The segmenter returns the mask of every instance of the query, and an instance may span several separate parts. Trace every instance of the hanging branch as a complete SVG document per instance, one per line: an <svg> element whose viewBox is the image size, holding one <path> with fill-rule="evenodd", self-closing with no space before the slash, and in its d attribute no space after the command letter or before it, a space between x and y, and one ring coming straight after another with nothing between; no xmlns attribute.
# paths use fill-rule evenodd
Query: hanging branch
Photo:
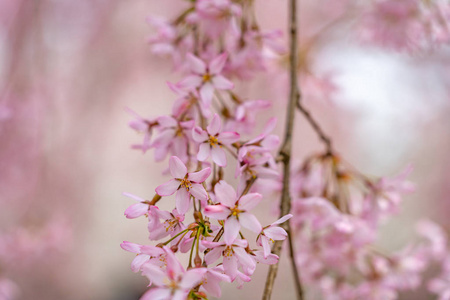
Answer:
<svg viewBox="0 0 450 300"><path fill-rule="evenodd" d="M283 166L283 185L280 206L280 217L289 213L291 208L291 201L289 191L290 174L292 146L292 139L296 105L300 100L300 90L297 81L297 37L296 0L289 0L290 20L289 28L290 50L290 89L285 128L285 133L284 140L279 153L282 158ZM303 300L303 291L295 259L294 251L292 242L290 221L286 221L282 226L288 234L289 250L292 267L296 284L297 298ZM270 266L263 295L263 300L270 300L275 279L278 269L279 263ZM271 252L280 256L282 248L283 241L275 241Z"/></svg>

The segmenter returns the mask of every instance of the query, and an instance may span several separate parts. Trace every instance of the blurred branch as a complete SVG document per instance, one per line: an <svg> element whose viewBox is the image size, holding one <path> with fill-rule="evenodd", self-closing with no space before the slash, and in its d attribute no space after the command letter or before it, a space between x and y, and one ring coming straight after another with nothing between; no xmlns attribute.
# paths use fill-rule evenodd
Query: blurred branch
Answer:
<svg viewBox="0 0 450 300"><path fill-rule="evenodd" d="M318 123L312 116L310 112L304 107L300 97L298 97L298 99L296 103L296 106L299 110L304 116L317 134L322 142L325 144L328 156L329 155L330 155L335 151L333 151L331 139L326 135Z"/></svg>

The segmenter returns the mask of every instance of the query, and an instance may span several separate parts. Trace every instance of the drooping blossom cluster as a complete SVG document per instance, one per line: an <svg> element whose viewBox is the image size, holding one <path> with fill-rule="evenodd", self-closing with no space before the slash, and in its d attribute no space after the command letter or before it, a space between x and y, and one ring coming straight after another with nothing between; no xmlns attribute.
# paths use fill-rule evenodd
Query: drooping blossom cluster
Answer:
<svg viewBox="0 0 450 300"><path fill-rule="evenodd" d="M269 200L256 190L254 183L262 178L277 181L280 177L273 153L279 147L279 138L271 133L276 125L276 118L268 119L261 132L254 132L257 125L256 114L270 107L270 102L258 99L249 101L234 91L233 79L250 78L252 74L263 69L267 49L275 52L284 50L278 44L279 34L272 32L267 33L259 30L250 7L231 1L196 1L172 22L166 22L152 18L151 23L157 27L157 35L149 40L154 53L172 56L176 69L183 75L178 82L168 84L175 98L171 115L144 118L130 110L135 119L129 123L131 128L144 134L142 142L132 147L144 152L153 151L157 162L168 158L170 178L155 185L155 193L150 200L128 193L124 194L136 201L125 212L126 217L132 219L145 216L148 220L148 237L152 244L141 245L125 241L121 245L124 250L137 254L132 263L132 271L141 273L148 278L151 286L141 299L201 299L209 296L220 297L221 293L220 282L237 282L238 286L250 281L258 263L275 264L279 257L271 253L270 246L274 240L284 240L288 233L279 226L293 215L287 215L277 221L267 224L256 217L255 212L261 202ZM183 267L179 259L184 253L188 260L187 266ZM172 210L164 210L158 205L163 202L172 206Z"/></svg>
<svg viewBox="0 0 450 300"><path fill-rule="evenodd" d="M378 0L368 5L361 15L358 33L363 42L376 44L380 46L394 50L414 52L421 49L428 49L450 41L450 5L447 1L399 0L395 1L383 0Z"/></svg>
<svg viewBox="0 0 450 300"><path fill-rule="evenodd" d="M396 299L401 291L415 289L421 284L424 271L435 260L443 259L448 251L446 237L435 223L422 223L418 230L423 239L393 254L387 254L376 246L377 232L383 223L399 211L403 195L413 191L413 185L406 180L411 168L394 178L371 179L344 163L334 151L307 158L300 167L291 171L292 212L270 222L261 222L256 213L259 203L278 199L268 199L259 183L269 180L276 189L282 183L275 151L280 147L280 138L273 134L276 118L267 119L261 132L255 132L258 112L270 108L270 102L263 100L247 100L235 90L236 80L249 80L256 72L266 70L269 58L285 53L278 31L261 32L254 16L253 1L195 0L172 21L150 18L158 33L148 41L154 54L170 56L181 77L176 83L167 83L175 98L170 115L144 118L131 111L135 118L129 126L145 135L141 144L133 145L135 149L154 152L156 162L168 159L170 178L155 185L155 194L142 198L129 193L124 194L137 201L124 212L127 218L147 217L150 245L141 245L126 241L121 244L123 249L136 254L131 266L133 272L140 272L148 278L150 288L141 299L205 299L209 296L221 297L221 282L237 282L239 287L250 281L258 263L276 264L279 257L271 253L271 244L288 238L288 233L280 225L290 220L292 225L291 237L294 241L296 265L301 272L301 280L312 289L317 289L325 299ZM419 9L415 1L403 0L391 5L386 1L375 1L372 8L379 9L389 21L405 22L400 30L409 27L409 16L417 21L415 9ZM373 41L381 40L398 49L420 42L394 37L395 43L390 44L380 25L364 35ZM445 298L448 293L449 268L444 268L443 273L429 284L429 289ZM444 41L445 37L440 31L431 39ZM412 35L416 38L418 25L411 22ZM185 268L178 259L184 254L188 261ZM163 203L171 205L172 210L163 210L158 204Z"/></svg>

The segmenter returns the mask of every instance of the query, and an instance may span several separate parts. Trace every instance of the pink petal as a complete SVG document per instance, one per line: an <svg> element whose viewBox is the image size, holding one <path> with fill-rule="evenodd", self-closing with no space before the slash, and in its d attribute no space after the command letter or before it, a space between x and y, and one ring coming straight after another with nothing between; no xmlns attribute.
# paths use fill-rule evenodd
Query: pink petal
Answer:
<svg viewBox="0 0 450 300"><path fill-rule="evenodd" d="M183 162L177 157L176 156L172 156L169 161L169 167L171 175L175 178L183 179L187 173L187 169Z"/></svg>
<svg viewBox="0 0 450 300"><path fill-rule="evenodd" d="M221 179L215 186L215 194L218 201L222 204L230 208L234 207L237 200L237 196L235 191L233 187L225 181Z"/></svg>
<svg viewBox="0 0 450 300"><path fill-rule="evenodd" d="M249 270L254 270L256 265L255 261L252 258L245 250L244 248L238 247L234 247L233 249L237 258L238 258L240 264L241 264L245 267L251 269Z"/></svg>
<svg viewBox="0 0 450 300"><path fill-rule="evenodd" d="M168 246L164 246L163 248L166 253L167 268L166 271L170 276L171 279L178 279L178 276L184 273L184 270L181 264L175 255L170 249Z"/></svg>
<svg viewBox="0 0 450 300"><path fill-rule="evenodd" d="M239 201L239 209L246 211L250 211L251 210L259 204L262 199L262 195L258 193L250 193L241 197Z"/></svg>
<svg viewBox="0 0 450 300"><path fill-rule="evenodd" d="M135 273L139 271L144 263L148 262L150 258L150 256L145 254L138 254L133 260L131 264L131 268L134 273L135 271Z"/></svg>
<svg viewBox="0 0 450 300"><path fill-rule="evenodd" d="M180 181L176 180L177 179L173 179L159 186L155 189L156 193L161 196L168 196L173 194L177 190L180 185Z"/></svg>
<svg viewBox="0 0 450 300"><path fill-rule="evenodd" d="M190 180L192 182L201 183L205 181L210 175L211 173L211 169L208 167L198 172L190 173L188 175L188 180Z"/></svg>
<svg viewBox="0 0 450 300"><path fill-rule="evenodd" d="M246 213L240 213L239 216L239 223L244 227L256 233L259 233L262 229L262 227L260 223L256 217L253 214L245 212Z"/></svg>
<svg viewBox="0 0 450 300"><path fill-rule="evenodd" d="M227 145L237 142L240 138L240 135L236 132L221 132L217 137L220 143Z"/></svg>
<svg viewBox="0 0 450 300"><path fill-rule="evenodd" d="M186 189L184 188L180 188L177 193L176 196L176 207L178 211L180 214L184 214L188 211L190 203L190 195Z"/></svg>
<svg viewBox="0 0 450 300"><path fill-rule="evenodd" d="M144 199L129 193L125 192L122 193L122 194L135 200L140 202L144 202L145 201Z"/></svg>
<svg viewBox="0 0 450 300"><path fill-rule="evenodd" d="M205 207L204 215L217 220L224 220L229 216L231 212L230 209L222 205L209 205Z"/></svg>
<svg viewBox="0 0 450 300"><path fill-rule="evenodd" d="M288 214L282 217L278 220L272 223L271 225L276 225L281 224L293 217L293 215L292 214Z"/></svg>
<svg viewBox="0 0 450 300"><path fill-rule="evenodd" d="M211 155L213 162L222 167L226 167L227 163L226 155L224 150L220 147L213 147L211 150Z"/></svg>
<svg viewBox="0 0 450 300"><path fill-rule="evenodd" d="M176 127L178 124L178 122L173 118L169 116L160 116L162 117L158 117L157 121L158 121L159 126L164 127L162 128L172 127Z"/></svg>
<svg viewBox="0 0 450 300"><path fill-rule="evenodd" d="M191 289L197 285L202 281L204 276L208 269L204 268L194 268L196 269L191 269L184 273L183 277L180 283L180 287L186 290L190 290Z"/></svg>
<svg viewBox="0 0 450 300"><path fill-rule="evenodd" d="M221 90L230 90L234 88L234 86L233 82L232 82L221 75L215 75L211 80L212 84L216 89Z"/></svg>
<svg viewBox="0 0 450 300"><path fill-rule="evenodd" d="M147 277L154 284L158 286L164 286L168 276L166 274L161 268L150 263L149 263L142 265L142 274Z"/></svg>
<svg viewBox="0 0 450 300"><path fill-rule="evenodd" d="M214 86L209 82L207 82L203 84L203 85L200 89L200 97L204 104L208 106L209 106L212 100L214 92Z"/></svg>
<svg viewBox="0 0 450 300"><path fill-rule="evenodd" d="M265 229L264 228L264 232L267 237L273 240L283 240L287 237L287 233L283 228L279 227L269 227Z"/></svg>
<svg viewBox="0 0 450 300"><path fill-rule="evenodd" d="M233 281L236 277L238 272L237 267L238 267L237 262L237 258L233 255L222 258L224 259L223 260L223 265L225 273L230 276L231 280Z"/></svg>
<svg viewBox="0 0 450 300"><path fill-rule="evenodd" d="M253 257L257 262L270 265L274 264L278 262L279 258L277 255L273 254L270 253L267 257L264 257L264 255L261 250L260 252L258 249L258 251L254 251L252 252L256 255Z"/></svg>
<svg viewBox="0 0 450 300"><path fill-rule="evenodd" d="M181 89L182 89L192 90L202 85L203 80L202 77L197 75L189 75L179 82L177 83L177 87Z"/></svg>
<svg viewBox="0 0 450 300"><path fill-rule="evenodd" d="M186 300L188 298L189 292L189 291L181 289L179 289L175 291L173 295L172 293L170 300Z"/></svg>
<svg viewBox="0 0 450 300"><path fill-rule="evenodd" d="M213 263L219 259L221 257L223 249L220 247L216 247L218 248L214 248L205 255L205 261L207 265L209 265Z"/></svg>
<svg viewBox="0 0 450 300"><path fill-rule="evenodd" d="M226 61L228 57L227 53L223 53L212 60L209 64L209 73L212 74L217 74L221 73L222 70L225 65Z"/></svg>
<svg viewBox="0 0 450 300"><path fill-rule="evenodd" d="M207 143L201 143L199 147L199 151L197 155L197 159L200 161L204 161L210 156L211 148L209 144Z"/></svg>
<svg viewBox="0 0 450 300"><path fill-rule="evenodd" d="M207 140L208 140L208 136L207 132L202 129L201 128L197 126L192 131L192 136L194 140L195 141L199 143L203 142Z"/></svg>
<svg viewBox="0 0 450 300"><path fill-rule="evenodd" d="M210 135L214 136L218 134L220 132L221 128L221 121L220 116L216 113L215 113L210 123L207 127L207 130Z"/></svg>
<svg viewBox="0 0 450 300"><path fill-rule="evenodd" d="M141 253L141 245L133 243L126 241L124 241L124 242L120 244L121 248L127 251L134 253Z"/></svg>
<svg viewBox="0 0 450 300"><path fill-rule="evenodd" d="M149 208L148 204L140 203L136 203L127 208L124 213L127 218L132 219L139 217L148 213L148 208Z"/></svg>
<svg viewBox="0 0 450 300"><path fill-rule="evenodd" d="M232 245L234 241L237 237L239 233L241 227L239 222L235 217L231 217L225 220L224 231L224 235L223 235L225 243L228 245Z"/></svg>
<svg viewBox="0 0 450 300"><path fill-rule="evenodd" d="M271 249L268 238L264 236L261 236L260 239L261 244L263 248L264 258L267 258L270 253L271 253Z"/></svg>
<svg viewBox="0 0 450 300"><path fill-rule="evenodd" d="M190 187L190 192L192 196L193 196L197 199L202 201L206 201L208 198L207 192L201 184L193 183L191 189Z"/></svg>
<svg viewBox="0 0 450 300"><path fill-rule="evenodd" d="M149 290L139 299L142 300L166 300L170 298L171 296L171 291L170 289L162 288L153 288Z"/></svg>
<svg viewBox="0 0 450 300"><path fill-rule="evenodd" d="M186 56L189 66L192 72L199 74L205 74L206 72L206 65L201 59L194 55L190 53L189 52Z"/></svg>

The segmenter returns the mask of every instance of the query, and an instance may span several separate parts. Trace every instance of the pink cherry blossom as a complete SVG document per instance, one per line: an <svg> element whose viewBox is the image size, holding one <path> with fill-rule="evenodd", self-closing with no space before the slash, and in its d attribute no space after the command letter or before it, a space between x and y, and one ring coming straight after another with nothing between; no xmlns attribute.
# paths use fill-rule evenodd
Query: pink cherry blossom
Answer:
<svg viewBox="0 0 450 300"><path fill-rule="evenodd" d="M158 240L165 237L169 235L173 236L186 228L183 222L185 217L184 214L181 214L175 209L171 212L159 210L157 207L153 207L150 209L152 216L154 213L155 217L149 221L148 225L149 237L150 240ZM163 222L159 222L159 219L165 220Z"/></svg>
<svg viewBox="0 0 450 300"><path fill-rule="evenodd" d="M213 162L220 166L225 167L227 163L226 155L223 147L228 147L239 140L240 136L237 132L221 132L222 124L219 115L215 114L211 122L207 127L206 131L199 127L195 127L192 132L193 138L196 142L200 143L199 150L196 158L200 161L205 161L211 155Z"/></svg>
<svg viewBox="0 0 450 300"><path fill-rule="evenodd" d="M215 242L203 241L204 246L208 248L213 248L205 256L205 262L209 265L213 263L223 256L223 265L224 271L231 279L233 281L235 280L238 274L238 268L241 267L252 272L255 270L256 264L252 257L248 254L244 248L248 246L248 242L245 240L237 240L230 241L230 243L225 242Z"/></svg>
<svg viewBox="0 0 450 300"><path fill-rule="evenodd" d="M180 88L192 90L193 89L198 88L200 97L206 107L209 107L211 103L213 95L215 89L220 90L229 90L233 88L234 84L223 76L221 74L223 68L224 68L228 55L223 53L212 60L208 65L199 58L191 54L187 54L186 58L190 67L191 74L176 85Z"/></svg>
<svg viewBox="0 0 450 300"><path fill-rule="evenodd" d="M149 201L143 199L139 197L129 193L123 193L123 196L124 195L138 201L138 203L136 203L130 206L126 209L124 213L127 218L132 219L148 214L149 208Z"/></svg>
<svg viewBox="0 0 450 300"><path fill-rule="evenodd" d="M262 198L262 195L255 193L251 193L238 197L233 187L224 181L221 181L215 185L215 191L216 199L221 204L215 205L209 205L205 207L205 215L212 218L220 220L225 220L224 227L224 241L229 244L235 240L239 233L241 226L242 226L254 232L259 233L262 228L257 218L252 214L248 212L258 205Z"/></svg>
<svg viewBox="0 0 450 300"><path fill-rule="evenodd" d="M183 161L187 161L188 157L188 146L190 133L195 122L192 120L183 122L179 122L175 119L169 116L163 116L158 118L159 130L159 134L156 136L150 146L155 149L155 161L161 161L166 157L168 153L178 157Z"/></svg>
<svg viewBox="0 0 450 300"><path fill-rule="evenodd" d="M257 241L258 245L263 247L264 254L264 258L267 258L271 252L271 244L276 240L284 240L287 236L287 232L282 228L277 225L281 224L288 220L294 215L288 214L278 220L267 226L263 228L261 232L258 236Z"/></svg>
<svg viewBox="0 0 450 300"><path fill-rule="evenodd" d="M120 245L123 250L138 254L133 260L131 264L131 268L133 272L137 272L141 270L143 265L150 262L154 265L161 267L161 266L165 266L165 256L166 254L162 248L146 245L141 245L125 241Z"/></svg>
<svg viewBox="0 0 450 300"><path fill-rule="evenodd" d="M157 121L155 120L147 119L143 118L136 113L130 109L126 110L135 117L135 120L129 122L129 126L133 129L139 132L144 134L144 138L142 144L138 144L132 145L133 150L134 149L139 149L143 151L145 153L151 147L150 142L150 140L152 136L152 130L155 125L157 125Z"/></svg>
<svg viewBox="0 0 450 300"><path fill-rule="evenodd" d="M178 157L172 156L169 161L170 173L175 178L168 182L157 187L156 189L156 193L161 196L168 196L177 192L176 197L176 205L178 212L182 214L186 213L189 208L190 200L191 195L196 198L203 201L207 199L207 194L204 188L201 184L203 182L208 178L211 173L211 169L209 167L197 172L188 173L185 165Z"/></svg>
<svg viewBox="0 0 450 300"><path fill-rule="evenodd" d="M146 292L141 298L143 300L154 300L159 299L163 300L167 299L182 300L186 299L191 289L201 283L207 270L206 268L196 268L185 271L178 260L173 253L168 247L163 247L166 254L167 268L164 270L159 267L152 264L148 263L143 266L143 274L152 282L155 287Z"/></svg>

